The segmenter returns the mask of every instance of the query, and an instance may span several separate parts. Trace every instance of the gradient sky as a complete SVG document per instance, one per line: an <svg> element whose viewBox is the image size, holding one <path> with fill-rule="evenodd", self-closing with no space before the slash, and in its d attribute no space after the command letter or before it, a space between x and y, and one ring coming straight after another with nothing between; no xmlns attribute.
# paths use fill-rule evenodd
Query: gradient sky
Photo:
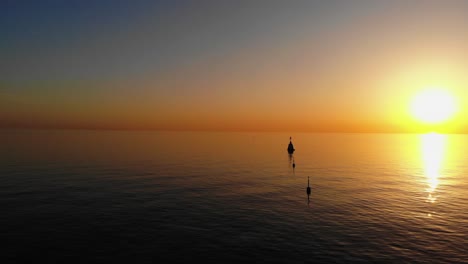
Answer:
<svg viewBox="0 0 468 264"><path fill-rule="evenodd" d="M468 104L468 1L187 1L19 1L9 0L0 2L0 27L2 38L0 42L0 127L123 129L229 130L368 132L417 132L426 128L412 119L409 113L410 100L420 91L429 87L441 87L456 96L460 109L457 115L440 130L450 132L468 132L468 112L463 106Z"/></svg>

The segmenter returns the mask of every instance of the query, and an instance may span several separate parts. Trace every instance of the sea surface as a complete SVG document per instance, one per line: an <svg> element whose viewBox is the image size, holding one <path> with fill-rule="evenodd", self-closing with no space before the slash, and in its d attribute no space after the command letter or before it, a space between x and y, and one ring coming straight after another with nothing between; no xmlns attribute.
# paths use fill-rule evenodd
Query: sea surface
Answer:
<svg viewBox="0 0 468 264"><path fill-rule="evenodd" d="M468 135L412 134L337 134L218 132L153 132L42 130L2 130L0 134L0 227L2 242L2 259L10 261L81 262L109 262L113 261L165 263L185 261L215 261L219 263L271 262L282 263L351 263L358 262L391 263L468 263ZM286 151L290 135L296 150L291 156ZM309 178L311 191L310 197L305 193Z"/></svg>

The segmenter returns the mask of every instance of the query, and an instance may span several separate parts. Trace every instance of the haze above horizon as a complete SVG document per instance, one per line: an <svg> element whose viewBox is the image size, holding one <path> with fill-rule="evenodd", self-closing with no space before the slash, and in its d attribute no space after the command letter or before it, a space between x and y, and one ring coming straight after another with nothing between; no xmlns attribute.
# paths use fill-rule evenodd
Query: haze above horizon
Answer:
<svg viewBox="0 0 468 264"><path fill-rule="evenodd" d="M0 83L0 128L56 128L154 130L211 130L333 132L418 132L468 133L467 105L468 69L467 27L468 2L456 1L291 1L199 1L81 1L9 1L0 3L0 28L4 37L0 47L2 77ZM435 88L442 92L433 97L428 91Z"/></svg>

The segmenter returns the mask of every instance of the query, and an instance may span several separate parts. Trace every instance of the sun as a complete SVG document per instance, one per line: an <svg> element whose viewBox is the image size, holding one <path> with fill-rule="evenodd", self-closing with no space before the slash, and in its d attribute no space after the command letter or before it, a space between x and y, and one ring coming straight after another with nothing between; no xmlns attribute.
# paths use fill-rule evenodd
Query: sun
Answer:
<svg viewBox="0 0 468 264"><path fill-rule="evenodd" d="M415 118L424 123L431 124L436 124L441 123L448 120L455 114L456 110L456 103L455 99L447 90L437 89L427 89L418 94L414 99L411 105L411 111Z"/></svg>

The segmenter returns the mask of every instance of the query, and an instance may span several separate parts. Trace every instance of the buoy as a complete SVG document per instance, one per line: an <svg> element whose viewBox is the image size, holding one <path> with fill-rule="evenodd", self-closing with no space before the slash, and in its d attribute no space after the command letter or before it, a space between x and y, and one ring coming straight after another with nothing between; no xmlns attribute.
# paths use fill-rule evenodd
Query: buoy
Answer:
<svg viewBox="0 0 468 264"><path fill-rule="evenodd" d="M294 147L291 141L292 139L292 137L290 137L290 141L287 149L288 153L291 154L295 151Z"/></svg>

